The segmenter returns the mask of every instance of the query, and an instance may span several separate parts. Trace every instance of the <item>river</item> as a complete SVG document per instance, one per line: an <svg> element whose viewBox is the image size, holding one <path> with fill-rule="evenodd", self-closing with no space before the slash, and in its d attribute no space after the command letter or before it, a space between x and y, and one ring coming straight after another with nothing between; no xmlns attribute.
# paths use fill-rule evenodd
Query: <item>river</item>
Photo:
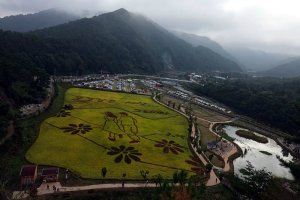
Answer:
<svg viewBox="0 0 300 200"><path fill-rule="evenodd" d="M275 176L280 178L284 178L290 180L294 180L294 178L290 171L290 169L281 165L281 163L276 156L278 156L286 161L292 161L293 157L288 152L288 155L283 155L282 147L279 145L272 139L262 135L255 133L260 136L268 138L268 143L265 144L259 143L253 140L244 138L236 135L236 130L248 130L243 128L227 125L223 129L229 136L235 139L234 142L245 152L244 156L238 158L234 160L233 165L234 163L234 171L236 174L240 174L239 170L243 168L247 165L247 161L250 161L253 166L257 169L262 169L264 168ZM265 151L270 153L273 155L267 155L259 151Z"/></svg>

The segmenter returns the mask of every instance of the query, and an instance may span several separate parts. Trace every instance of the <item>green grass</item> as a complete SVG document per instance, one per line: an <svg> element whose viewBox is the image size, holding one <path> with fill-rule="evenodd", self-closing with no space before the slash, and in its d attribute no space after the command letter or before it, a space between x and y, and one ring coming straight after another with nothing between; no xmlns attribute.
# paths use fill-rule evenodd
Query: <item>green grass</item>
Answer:
<svg viewBox="0 0 300 200"><path fill-rule="evenodd" d="M236 131L236 134L241 137L248 138L246 139L251 139L257 142L262 143L268 143L268 139L264 137L259 136L255 134L251 131L243 130L240 130Z"/></svg>
<svg viewBox="0 0 300 200"><path fill-rule="evenodd" d="M122 174L126 173L126 179L141 179L140 170L149 170L149 177L160 174L165 178L171 178L174 172L182 169L190 171L192 166L185 162L191 155L188 145L187 134L188 124L186 119L181 115L167 108L156 103L148 96L92 90L86 89L72 88L66 91L64 104L73 104L74 110L64 110L71 115L65 117L57 116L51 117L47 119L41 124L39 136L36 141L28 151L26 157L30 162L38 164L56 166L68 168L82 177L96 179L101 178L101 168L106 167L108 171L105 179L118 179L122 178ZM164 140L171 141L171 147L175 147L173 143L180 145L173 151L163 152L164 147L159 147L155 146ZM87 133L69 129L61 129L70 126L70 124L74 124L78 126L81 124L86 125ZM131 151L130 164L129 159L125 159L126 152L121 153L117 151L121 146L130 147L127 152Z"/></svg>

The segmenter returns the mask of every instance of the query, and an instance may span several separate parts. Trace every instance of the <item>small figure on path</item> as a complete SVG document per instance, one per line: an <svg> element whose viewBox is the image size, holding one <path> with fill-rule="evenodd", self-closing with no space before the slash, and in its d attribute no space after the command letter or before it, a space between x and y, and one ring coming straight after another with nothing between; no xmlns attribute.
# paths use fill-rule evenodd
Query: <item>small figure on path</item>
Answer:
<svg viewBox="0 0 300 200"><path fill-rule="evenodd" d="M217 182L217 177L216 179L216 184Z"/></svg>
<svg viewBox="0 0 300 200"><path fill-rule="evenodd" d="M47 185L47 189L49 190L49 185Z"/></svg>
<svg viewBox="0 0 300 200"><path fill-rule="evenodd" d="M124 181L122 181L122 188L124 188Z"/></svg>

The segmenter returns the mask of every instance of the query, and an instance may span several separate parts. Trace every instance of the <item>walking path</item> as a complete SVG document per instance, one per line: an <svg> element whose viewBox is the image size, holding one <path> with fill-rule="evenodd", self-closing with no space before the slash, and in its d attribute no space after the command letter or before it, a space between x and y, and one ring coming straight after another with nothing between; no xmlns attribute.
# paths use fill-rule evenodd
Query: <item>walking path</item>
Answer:
<svg viewBox="0 0 300 200"><path fill-rule="evenodd" d="M210 175L210 177L206 184L206 186L212 186L216 185L220 183L220 181L216 175L214 171L215 170L211 170ZM190 118L184 113L182 113L182 112L172 108L162 103L156 99L156 95L155 97L154 95L153 100L163 106L173 110L178 113L184 116L188 119ZM208 163L204 157L203 156L203 155L198 153L196 148L191 145L192 149L194 152L198 157L204 165L208 164ZM195 136L195 128L194 123L192 127L192 131L191 135L194 136Z"/></svg>
<svg viewBox="0 0 300 200"><path fill-rule="evenodd" d="M147 187L148 188L152 188L158 186L154 183L124 183L124 187L122 187L122 183L115 183L99 184L93 185L81 186L65 187L61 186L60 182L56 182L52 183L42 183L40 187L37 189L38 191L37 195L43 195L55 193L64 192L84 191L91 190L111 189L114 188L118 189L135 188L143 188ZM53 190L53 186L54 186L60 191L55 191ZM49 190L47 186L47 184L49 186Z"/></svg>
<svg viewBox="0 0 300 200"><path fill-rule="evenodd" d="M110 189L114 189L143 188L150 188L157 187L157 184L151 183L124 183L124 187L122 186L122 182L118 183L98 184L94 185L80 186L67 187L63 187L60 182L50 182L48 183L42 183L38 189L37 187L37 195L39 196L52 194L56 194L69 192L84 191L93 190ZM28 198L29 196L28 192L24 191L14 191L13 194L12 199L21 199Z"/></svg>
<svg viewBox="0 0 300 200"><path fill-rule="evenodd" d="M224 138L221 139L224 140L228 143L233 145L231 149L229 152L224 151L220 156L223 158L224 163L224 167L223 169L225 172L230 171L230 165L228 159L230 156L236 153L237 153L237 149L235 145L234 144L228 140ZM211 132L217 136L220 137L213 129L214 125L217 124L225 124L230 123L234 121L234 118L233 120L223 121L216 121L218 122L209 121L209 120L198 117L196 117L200 120L205 121L209 123L210 123L209 130Z"/></svg>

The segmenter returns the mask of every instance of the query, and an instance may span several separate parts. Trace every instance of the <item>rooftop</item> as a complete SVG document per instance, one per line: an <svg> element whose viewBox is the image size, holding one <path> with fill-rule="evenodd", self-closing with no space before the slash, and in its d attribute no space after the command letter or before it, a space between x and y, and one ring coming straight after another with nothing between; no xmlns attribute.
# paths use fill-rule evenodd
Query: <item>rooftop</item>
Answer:
<svg viewBox="0 0 300 200"><path fill-rule="evenodd" d="M55 168L53 167L51 168L44 168L42 171L42 176L53 175L57 175L59 172L59 168Z"/></svg>
<svg viewBox="0 0 300 200"><path fill-rule="evenodd" d="M37 167L36 165L24 165L24 167L23 165L20 173L20 176L34 176L36 171Z"/></svg>

